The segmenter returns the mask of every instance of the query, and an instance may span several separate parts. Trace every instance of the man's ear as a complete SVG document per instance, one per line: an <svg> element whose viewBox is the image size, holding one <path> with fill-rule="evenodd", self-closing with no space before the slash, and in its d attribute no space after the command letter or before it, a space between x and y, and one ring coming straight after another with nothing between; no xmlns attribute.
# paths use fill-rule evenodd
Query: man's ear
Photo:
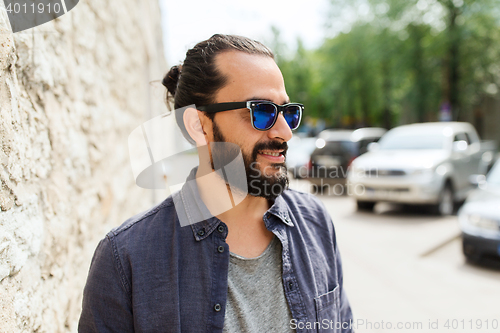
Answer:
<svg viewBox="0 0 500 333"><path fill-rule="evenodd" d="M195 142L198 147L201 146L207 145L206 134L200 121L199 111L193 108L187 108L183 115L183 121L186 129L188 133Z"/></svg>

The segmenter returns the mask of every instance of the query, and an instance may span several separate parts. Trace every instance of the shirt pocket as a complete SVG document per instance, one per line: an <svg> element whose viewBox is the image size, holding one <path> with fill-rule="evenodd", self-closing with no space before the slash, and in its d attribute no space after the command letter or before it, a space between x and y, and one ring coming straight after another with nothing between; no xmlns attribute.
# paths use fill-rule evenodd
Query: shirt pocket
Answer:
<svg viewBox="0 0 500 333"><path fill-rule="evenodd" d="M315 305L316 309L316 313L318 325L318 332L322 333L325 332L333 332L337 333L341 332L340 303L340 297L339 286L337 285L334 289L326 293L314 298Z"/></svg>

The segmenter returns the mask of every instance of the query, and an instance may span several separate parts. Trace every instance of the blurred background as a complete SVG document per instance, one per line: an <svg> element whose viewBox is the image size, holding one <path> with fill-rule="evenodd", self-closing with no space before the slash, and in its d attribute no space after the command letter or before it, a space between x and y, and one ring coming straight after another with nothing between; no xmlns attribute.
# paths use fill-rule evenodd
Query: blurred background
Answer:
<svg viewBox="0 0 500 333"><path fill-rule="evenodd" d="M308 106L307 115L302 131L309 130L310 126L353 128L365 126L381 126L387 129L405 123L442 120L468 121L472 123L483 138L500 140L496 126L500 121L498 112L499 58L499 33L500 6L497 0L466 1L462 0L377 1L373 0L314 0L305 5L299 1L267 1L259 0L248 5L219 0L206 4L192 0L174 5L164 0L165 52L170 63L182 62L185 51L198 41L219 31L247 35L262 41L272 48L285 78L288 93L292 100L300 101ZM189 13L188 18L180 13L191 5L200 9Z"/></svg>
<svg viewBox="0 0 500 333"><path fill-rule="evenodd" d="M273 49L291 100L305 104L306 109L302 124L289 144L287 162L291 177L291 187L319 197L330 212L336 228L344 265L344 281L354 312L358 332L492 332L499 328L500 286L500 190L498 179L500 171L497 148L500 141L500 2L496 0L351 0L316 0L305 3L297 1L260 1L244 4L218 0L207 4L187 1L201 9L187 20L181 14L184 4L176 4L173 10L165 0L164 23L166 54L170 64L182 62L185 51L198 41L220 31L249 36L264 42Z"/></svg>
<svg viewBox="0 0 500 333"><path fill-rule="evenodd" d="M500 9L498 1L427 0L411 1L343 1L330 1L326 14L327 36L316 48L308 49L300 37L296 52L278 58L284 74L289 94L307 104L312 117L325 120L327 126L354 128L364 126L381 126L387 129L399 124L429 121L450 120L471 122L483 138L500 139L496 126L500 120L498 112L499 57L499 29ZM274 44L279 54L287 54L280 31L277 27L274 31Z"/></svg>
<svg viewBox="0 0 500 333"><path fill-rule="evenodd" d="M344 283L356 318L357 332L497 332L500 325L500 175L497 147L500 140L500 0L308 0L255 0L251 2L184 0L124 0L117 2L85 0L65 15L35 28L12 34L4 8L0 5L0 181L0 332L76 332L82 293L94 248L107 232L130 217L164 200L170 191L139 189L129 159L129 135L149 120L166 112L165 91L159 81L171 66L181 63L188 48L216 33L237 34L257 39L273 49L291 100L306 105L304 120L291 141L287 157L291 187L322 199L335 225L344 268ZM169 154L187 148L181 140L171 138L162 153ZM175 129L169 127L160 134L172 137Z"/></svg>

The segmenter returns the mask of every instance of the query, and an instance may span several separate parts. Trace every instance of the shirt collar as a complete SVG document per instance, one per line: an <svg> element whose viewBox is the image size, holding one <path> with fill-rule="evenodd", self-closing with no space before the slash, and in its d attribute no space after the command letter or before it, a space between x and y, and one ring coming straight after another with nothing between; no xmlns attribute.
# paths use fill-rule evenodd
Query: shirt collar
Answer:
<svg viewBox="0 0 500 333"><path fill-rule="evenodd" d="M175 193L173 196L174 201L181 226L190 225L194 236L197 241L207 238L218 226L221 222L218 218L213 216L203 202L199 193L196 181L196 173L198 168L197 167L192 170L187 178L185 183L179 192ZM276 216L285 225L293 227L294 225L289 215L288 204L280 194L276 199L272 205L264 215L264 217Z"/></svg>
<svg viewBox="0 0 500 333"><path fill-rule="evenodd" d="M270 208L266 213L267 214L271 214L279 218L282 222L288 226L289 226L293 227L294 225L289 215L289 212L288 205L282 196L283 195L281 195L276 198L274 202Z"/></svg>

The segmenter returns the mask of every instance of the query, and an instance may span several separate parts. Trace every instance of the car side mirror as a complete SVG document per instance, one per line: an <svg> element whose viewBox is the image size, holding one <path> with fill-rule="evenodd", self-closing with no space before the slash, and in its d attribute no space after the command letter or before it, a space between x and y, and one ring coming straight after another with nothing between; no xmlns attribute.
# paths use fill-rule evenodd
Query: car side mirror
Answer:
<svg viewBox="0 0 500 333"><path fill-rule="evenodd" d="M474 186L477 187L484 185L486 183L486 179L485 175L478 174L474 174L469 176L469 183Z"/></svg>
<svg viewBox="0 0 500 333"><path fill-rule="evenodd" d="M465 152L467 149L468 145L467 141L463 140L459 140L461 141L454 141L453 143L452 150L455 152Z"/></svg>
<svg viewBox="0 0 500 333"><path fill-rule="evenodd" d="M367 151L370 152L376 151L379 150L380 146L377 142L372 142L367 145Z"/></svg>

